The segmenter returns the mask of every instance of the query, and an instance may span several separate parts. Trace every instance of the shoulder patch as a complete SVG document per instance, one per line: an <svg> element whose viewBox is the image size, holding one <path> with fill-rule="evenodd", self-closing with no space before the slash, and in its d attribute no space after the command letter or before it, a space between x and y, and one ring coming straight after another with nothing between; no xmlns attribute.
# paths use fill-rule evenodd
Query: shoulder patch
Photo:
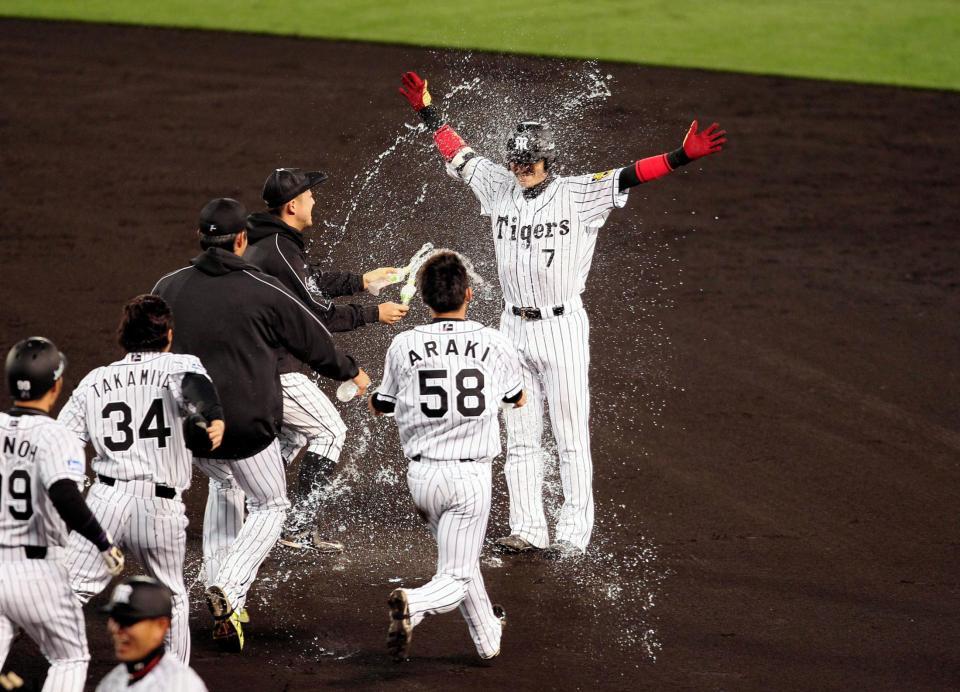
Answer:
<svg viewBox="0 0 960 692"><path fill-rule="evenodd" d="M606 171L600 172L593 174L592 179L594 181L598 181L602 180L612 174L615 169L611 169Z"/></svg>
<svg viewBox="0 0 960 692"><path fill-rule="evenodd" d="M69 470L75 472L80 473L84 473L84 465L83 461L75 459L71 459L67 461L67 466Z"/></svg>

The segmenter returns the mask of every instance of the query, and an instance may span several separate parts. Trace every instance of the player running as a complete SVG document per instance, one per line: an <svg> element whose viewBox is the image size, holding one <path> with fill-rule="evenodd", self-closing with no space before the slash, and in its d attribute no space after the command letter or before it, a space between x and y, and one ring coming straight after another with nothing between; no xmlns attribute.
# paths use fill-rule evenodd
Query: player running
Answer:
<svg viewBox="0 0 960 692"><path fill-rule="evenodd" d="M522 121L507 141L507 168L475 153L441 116L424 81L416 73L407 72L400 91L431 131L451 176L468 184L480 203L480 213L491 220L499 276L505 303L500 329L520 352L524 386L532 405L505 415L508 443L505 473L510 499L510 535L495 542L504 552L521 552L549 548L551 557L582 557L589 542L594 519L589 421L589 322L581 300L599 233L611 210L625 205L629 188L661 177L690 161L721 151L726 139L716 122L701 132L694 120L678 150L642 159L625 167L587 175L557 177L552 170L558 154L550 129L542 122ZM557 442L564 501L553 540L550 544L542 494L544 456L542 452L543 400L548 402L553 432Z"/></svg>
<svg viewBox="0 0 960 692"><path fill-rule="evenodd" d="M0 668L9 653L15 626L21 627L36 643L50 664L43 690L47 692L80 692L84 687L89 657L83 612L70 587L68 573L61 559L69 528L77 540L92 542L95 559L112 575L120 574L125 558L86 506L80 491L84 481L85 459L83 447L73 434L48 415L61 393L66 359L49 339L34 336L15 345L6 356L5 372L9 390L16 403L10 411L0 414L0 603Z"/></svg>
<svg viewBox="0 0 960 692"><path fill-rule="evenodd" d="M491 462L501 451L498 413L500 402L513 409L525 404L517 352L500 333L466 318L467 307L473 296L464 262L454 251L439 251L424 264L418 275L417 284L434 321L396 336L387 353L382 384L368 402L375 415L395 413L404 454L410 460L406 478L416 507L426 519L438 545L437 572L431 581L418 588L393 590L389 599L391 622L388 634L388 649L398 660L407 656L413 628L428 615L448 612L459 606L480 656L486 660L498 655L504 618L503 609L490 603L480 570L480 555L488 521L491 499Z"/></svg>
<svg viewBox="0 0 960 692"><path fill-rule="evenodd" d="M168 647L185 664L190 659L189 604L183 577L187 520L182 495L191 486L192 456L186 445L198 453L217 448L224 432L223 412L214 386L197 356L170 353L174 323L170 307L159 296L141 295L125 304L117 337L126 354L122 360L93 369L79 384L60 413L58 421L85 442L89 440L96 454L91 464L98 478L88 493L88 502L97 519L139 563L174 595ZM111 578L90 544L75 535L68 541L66 562L76 596L84 603L107 587Z"/></svg>

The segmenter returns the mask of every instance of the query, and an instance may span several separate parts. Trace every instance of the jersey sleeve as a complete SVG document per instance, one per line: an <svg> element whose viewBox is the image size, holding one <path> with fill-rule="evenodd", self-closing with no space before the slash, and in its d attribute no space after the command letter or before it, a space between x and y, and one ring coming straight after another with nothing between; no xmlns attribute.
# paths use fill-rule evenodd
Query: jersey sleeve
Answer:
<svg viewBox="0 0 960 692"><path fill-rule="evenodd" d="M66 479L82 484L85 478L85 465L86 459L83 445L76 436L62 426L53 424L46 435L46 446L38 460L38 470L43 487L48 489L57 481Z"/></svg>
<svg viewBox="0 0 960 692"><path fill-rule="evenodd" d="M390 403L396 403L399 392L400 378L400 354L402 350L401 339L398 335L392 343L386 354L383 379L376 392L378 397Z"/></svg>
<svg viewBox="0 0 960 692"><path fill-rule="evenodd" d="M513 345L506 339L502 337L498 340L499 360L498 376L501 401L514 397L522 390L523 384L519 354Z"/></svg>
<svg viewBox="0 0 960 692"><path fill-rule="evenodd" d="M71 432L84 443L89 442L89 435L86 422L86 395L88 377L84 378L72 393L67 402L61 410L57 418L58 423Z"/></svg>
<svg viewBox="0 0 960 692"><path fill-rule="evenodd" d="M493 211L497 196L503 187L511 182L512 174L506 169L496 164L488 158L476 156L468 160L459 171L447 163L449 173L462 180L470 187L481 206L481 215L489 216Z"/></svg>
<svg viewBox="0 0 960 692"><path fill-rule="evenodd" d="M618 180L620 169L613 169L602 172L572 177L567 179L570 188L571 200L581 223L592 228L599 228L604 224L610 211L615 208L621 208L626 205L628 197L628 189L620 193Z"/></svg>

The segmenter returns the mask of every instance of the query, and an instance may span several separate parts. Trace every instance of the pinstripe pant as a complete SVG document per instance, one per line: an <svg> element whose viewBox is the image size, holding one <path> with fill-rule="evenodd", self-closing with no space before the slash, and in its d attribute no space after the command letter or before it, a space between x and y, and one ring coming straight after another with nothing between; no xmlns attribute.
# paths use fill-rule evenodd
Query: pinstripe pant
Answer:
<svg viewBox="0 0 960 692"><path fill-rule="evenodd" d="M282 431L279 439L284 460L288 465L306 444L309 451L335 462L339 459L344 444L347 428L334 405L309 377L300 372L281 374L283 405Z"/></svg>
<svg viewBox="0 0 960 692"><path fill-rule="evenodd" d="M167 635L167 644L170 651L185 663L189 663L191 648L188 596L183 577L183 566L186 549L186 529L188 522L182 500L155 497L153 484L142 481L119 481L113 486L97 482L91 487L86 501L93 514L119 545L142 565L148 574L169 588L173 595L171 625ZM73 590L80 602L85 603L105 589L112 579L96 546L73 531L68 539L65 562Z"/></svg>
<svg viewBox="0 0 960 692"><path fill-rule="evenodd" d="M466 462L452 461L411 461L408 469L407 480L416 507L427 519L431 532L438 542L438 558L436 575L428 583L418 588L406 589L412 625L416 626L428 615L448 612L458 607L466 621L475 646L482 657L489 657L499 652L502 627L494 613L480 572L480 555L489 517L491 498L491 465L489 461Z"/></svg>
<svg viewBox="0 0 960 692"><path fill-rule="evenodd" d="M43 688L43 692L82 692L86 678L89 656L82 608L70 589L68 571L59 560L53 557L42 560L3 560L0 564L0 668L6 660L13 638L15 625L20 626L38 645L42 653L51 664Z"/></svg>
<svg viewBox="0 0 960 692"><path fill-rule="evenodd" d="M210 478L203 533L204 568L207 586L216 585L222 588L233 608L244 608L246 595L260 567L279 538L289 505L286 495L285 470L276 439L268 447L252 457L236 460L227 460L195 458L193 463ZM249 516L243 520L244 496Z"/></svg>
<svg viewBox="0 0 960 692"><path fill-rule="evenodd" d="M542 494L545 458L542 447L544 398L548 404L553 434L557 443L561 481L564 500L555 531L555 539L569 541L583 550L589 544L594 518L589 420L589 319L582 308L560 317L531 321L506 313L502 314L500 330L516 346L521 358L523 385L528 397L526 406L505 411L504 418L507 435L507 452L504 470L510 498L510 530L540 548L548 546L549 535Z"/></svg>

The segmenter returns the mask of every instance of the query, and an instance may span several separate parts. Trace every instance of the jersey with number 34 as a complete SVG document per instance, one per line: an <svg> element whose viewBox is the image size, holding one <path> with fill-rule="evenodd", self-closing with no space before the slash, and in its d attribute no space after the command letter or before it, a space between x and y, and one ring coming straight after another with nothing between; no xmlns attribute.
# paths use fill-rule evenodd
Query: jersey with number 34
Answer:
<svg viewBox="0 0 960 692"><path fill-rule="evenodd" d="M481 214L490 217L500 281L505 301L523 307L545 307L564 303L579 296L584 290L596 246L597 232L604 224L611 210L626 205L628 194L619 190L619 168L594 174L554 178L536 198L526 199L512 172L484 157L476 157L467 161L460 173L454 174L468 184L481 205Z"/></svg>
<svg viewBox="0 0 960 692"><path fill-rule="evenodd" d="M190 487L192 456L185 446L181 422L184 411L181 389L182 377L188 373L207 375L198 357L184 354L147 352L129 354L122 360L94 369L81 381L60 413L57 419L84 441L90 441L96 453L91 465L98 474L122 480L146 480L180 489Z"/></svg>
<svg viewBox="0 0 960 692"><path fill-rule="evenodd" d="M469 320L439 320L399 334L387 351L383 381L377 389L377 397L395 404L395 415L404 452L407 457L447 460L494 458L501 450L498 415L500 401L518 394L522 387L519 357L513 346L499 332Z"/></svg>

